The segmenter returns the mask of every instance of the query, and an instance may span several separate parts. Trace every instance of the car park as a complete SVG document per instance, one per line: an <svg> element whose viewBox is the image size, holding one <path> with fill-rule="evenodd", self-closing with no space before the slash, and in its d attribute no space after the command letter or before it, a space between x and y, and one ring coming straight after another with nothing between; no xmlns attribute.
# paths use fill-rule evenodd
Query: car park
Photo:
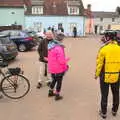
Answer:
<svg viewBox="0 0 120 120"><path fill-rule="evenodd" d="M18 54L18 52L17 47L15 43L9 39L9 37L4 35L0 35L0 61L1 63L8 60L15 59Z"/></svg>
<svg viewBox="0 0 120 120"><path fill-rule="evenodd" d="M31 49L37 45L35 39L34 41L33 37L30 36L30 35L23 31L19 30L4 30L6 31L2 31L0 34L9 35L10 39L16 44L19 51L22 52L26 51Z"/></svg>

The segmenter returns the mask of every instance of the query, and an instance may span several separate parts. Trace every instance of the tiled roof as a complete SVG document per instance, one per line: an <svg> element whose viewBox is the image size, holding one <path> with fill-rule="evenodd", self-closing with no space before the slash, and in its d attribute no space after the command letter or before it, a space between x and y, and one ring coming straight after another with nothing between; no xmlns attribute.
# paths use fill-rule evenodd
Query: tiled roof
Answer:
<svg viewBox="0 0 120 120"><path fill-rule="evenodd" d="M65 2L65 0L45 0L44 3L44 14L47 15L67 15L67 6ZM48 5L48 3L49 3L49 4Z"/></svg>
<svg viewBox="0 0 120 120"><path fill-rule="evenodd" d="M44 0L31 0L31 4L34 5L43 5L44 4Z"/></svg>
<svg viewBox="0 0 120 120"><path fill-rule="evenodd" d="M43 6L44 11L43 15L68 15L68 13L67 9L68 11L67 7L70 6L75 6L79 7L80 11L80 14L78 15L83 15L84 11L84 9L83 5L82 0L31 0L32 7L33 6ZM28 12L27 10L27 14L31 14L31 12L30 8Z"/></svg>
<svg viewBox="0 0 120 120"><path fill-rule="evenodd" d="M102 12L104 11L98 12L94 11L93 13L92 11L94 18L113 18L118 17L118 14L115 12Z"/></svg>
<svg viewBox="0 0 120 120"><path fill-rule="evenodd" d="M5 7L23 7L25 5L23 4L29 5L30 4L30 0L0 0L0 6Z"/></svg>
<svg viewBox="0 0 120 120"><path fill-rule="evenodd" d="M4 6L9 7L7 6L15 7L13 6L18 7L22 7L24 4L23 0L0 0L0 6Z"/></svg>

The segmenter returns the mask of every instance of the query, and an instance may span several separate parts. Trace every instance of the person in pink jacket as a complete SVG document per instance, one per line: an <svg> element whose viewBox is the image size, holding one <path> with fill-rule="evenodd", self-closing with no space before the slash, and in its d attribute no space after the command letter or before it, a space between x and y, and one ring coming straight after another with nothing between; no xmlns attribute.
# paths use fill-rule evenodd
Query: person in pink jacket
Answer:
<svg viewBox="0 0 120 120"><path fill-rule="evenodd" d="M48 95L49 97L54 96L55 96L55 100L59 100L62 99L62 95L61 97L60 94L62 82L63 77L65 73L68 69L68 65L67 63L69 60L70 59L65 56L64 48L64 44L63 46L62 42L64 38L64 34L62 33L58 33L56 37L56 40L50 41L48 45L48 70L51 74L52 78L52 82L51 82L49 91ZM56 90L54 94L54 88L56 85Z"/></svg>

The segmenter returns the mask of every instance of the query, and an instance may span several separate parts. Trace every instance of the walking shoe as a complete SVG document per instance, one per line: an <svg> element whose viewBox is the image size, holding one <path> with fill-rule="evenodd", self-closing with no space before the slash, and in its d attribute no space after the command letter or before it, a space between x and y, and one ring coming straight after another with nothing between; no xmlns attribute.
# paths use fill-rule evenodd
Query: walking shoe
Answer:
<svg viewBox="0 0 120 120"><path fill-rule="evenodd" d="M112 115L115 116L117 115L117 112L114 112L112 109Z"/></svg>
<svg viewBox="0 0 120 120"><path fill-rule="evenodd" d="M60 100L64 98L58 94L56 94L55 97L56 102L58 100Z"/></svg>
<svg viewBox="0 0 120 120"><path fill-rule="evenodd" d="M43 85L39 82L38 81L37 88L38 89L40 89L42 86Z"/></svg>
<svg viewBox="0 0 120 120"><path fill-rule="evenodd" d="M48 97L52 97L56 95L54 93L53 90L49 90L48 95Z"/></svg>
<svg viewBox="0 0 120 120"><path fill-rule="evenodd" d="M106 119L107 115L102 113L102 111L99 111L99 115L104 119Z"/></svg>

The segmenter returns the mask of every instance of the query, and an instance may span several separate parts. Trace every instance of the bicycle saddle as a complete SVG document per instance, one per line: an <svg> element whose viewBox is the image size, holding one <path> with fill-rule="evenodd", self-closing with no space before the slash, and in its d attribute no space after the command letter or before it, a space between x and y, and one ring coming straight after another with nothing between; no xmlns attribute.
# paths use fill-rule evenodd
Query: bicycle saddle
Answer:
<svg viewBox="0 0 120 120"><path fill-rule="evenodd" d="M16 75L20 74L21 70L21 68L17 67L15 68L8 68L8 71L11 73L9 74Z"/></svg>

